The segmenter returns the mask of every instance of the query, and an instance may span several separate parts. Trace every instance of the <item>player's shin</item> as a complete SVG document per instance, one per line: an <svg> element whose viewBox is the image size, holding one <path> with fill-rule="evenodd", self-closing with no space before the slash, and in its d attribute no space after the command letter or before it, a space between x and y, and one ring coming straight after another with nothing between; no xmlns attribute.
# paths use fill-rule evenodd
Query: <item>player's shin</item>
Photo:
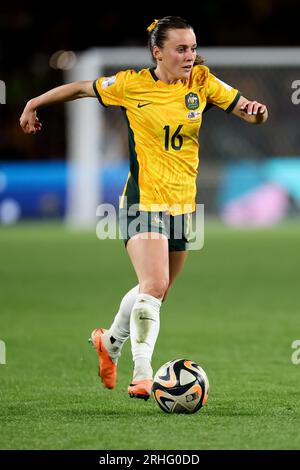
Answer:
<svg viewBox="0 0 300 470"><path fill-rule="evenodd" d="M132 309L135 302L137 298L139 291L139 285L137 285L128 292L125 295L122 300L118 311L111 326L105 333L103 336L103 342L105 347L112 359L115 363L120 355L120 353L122 348L124 344L129 337L130 331L130 318Z"/></svg>
<svg viewBox="0 0 300 470"><path fill-rule="evenodd" d="M133 381L148 379L152 379L153 371L152 372L151 361L152 355L159 331L160 321L160 314L161 300L147 294L139 294L132 310L130 321L130 330L131 344L134 366Z"/></svg>

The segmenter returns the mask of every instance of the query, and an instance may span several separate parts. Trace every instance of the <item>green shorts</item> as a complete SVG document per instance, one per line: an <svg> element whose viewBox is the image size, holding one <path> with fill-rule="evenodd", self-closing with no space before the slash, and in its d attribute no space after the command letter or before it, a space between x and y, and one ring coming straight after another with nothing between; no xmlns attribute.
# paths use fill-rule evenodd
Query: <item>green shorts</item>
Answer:
<svg viewBox="0 0 300 470"><path fill-rule="evenodd" d="M121 234L126 246L129 239L133 236L139 233L160 233L164 235L168 238L169 252L176 251L184 251L188 250L188 241L190 225L191 214L185 214L173 216L165 212L156 212L138 211L134 212L134 215L131 215L130 210L119 208L119 226Z"/></svg>

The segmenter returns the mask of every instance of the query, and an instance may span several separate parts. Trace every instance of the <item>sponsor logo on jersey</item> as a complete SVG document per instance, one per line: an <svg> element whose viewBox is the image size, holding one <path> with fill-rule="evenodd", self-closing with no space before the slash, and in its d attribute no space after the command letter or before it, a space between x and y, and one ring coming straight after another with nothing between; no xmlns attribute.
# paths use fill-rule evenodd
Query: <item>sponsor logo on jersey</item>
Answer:
<svg viewBox="0 0 300 470"><path fill-rule="evenodd" d="M199 108L199 98L197 94L191 92L185 96L185 100L186 106L188 109L194 110L198 108Z"/></svg>

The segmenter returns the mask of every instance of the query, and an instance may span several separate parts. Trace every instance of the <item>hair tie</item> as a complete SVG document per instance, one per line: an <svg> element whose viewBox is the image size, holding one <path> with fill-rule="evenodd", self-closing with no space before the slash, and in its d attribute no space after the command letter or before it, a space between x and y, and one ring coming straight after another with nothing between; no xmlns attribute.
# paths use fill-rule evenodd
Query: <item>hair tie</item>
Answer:
<svg viewBox="0 0 300 470"><path fill-rule="evenodd" d="M158 19L155 19L152 23L147 29L148 32L150 33L154 30L156 26L159 21Z"/></svg>

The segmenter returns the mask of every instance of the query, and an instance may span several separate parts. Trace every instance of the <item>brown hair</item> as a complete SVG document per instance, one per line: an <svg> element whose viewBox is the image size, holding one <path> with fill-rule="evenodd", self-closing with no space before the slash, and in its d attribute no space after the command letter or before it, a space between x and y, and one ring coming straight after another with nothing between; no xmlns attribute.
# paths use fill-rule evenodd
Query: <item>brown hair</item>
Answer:
<svg viewBox="0 0 300 470"><path fill-rule="evenodd" d="M153 47L156 46L163 49L164 44L167 39L168 31L171 29L189 29L193 30L193 27L184 19L180 17L176 16L167 16L155 21L147 28L148 32L148 43L153 60L156 61L153 55ZM204 58L197 54L195 60L194 65L200 65L204 63Z"/></svg>

